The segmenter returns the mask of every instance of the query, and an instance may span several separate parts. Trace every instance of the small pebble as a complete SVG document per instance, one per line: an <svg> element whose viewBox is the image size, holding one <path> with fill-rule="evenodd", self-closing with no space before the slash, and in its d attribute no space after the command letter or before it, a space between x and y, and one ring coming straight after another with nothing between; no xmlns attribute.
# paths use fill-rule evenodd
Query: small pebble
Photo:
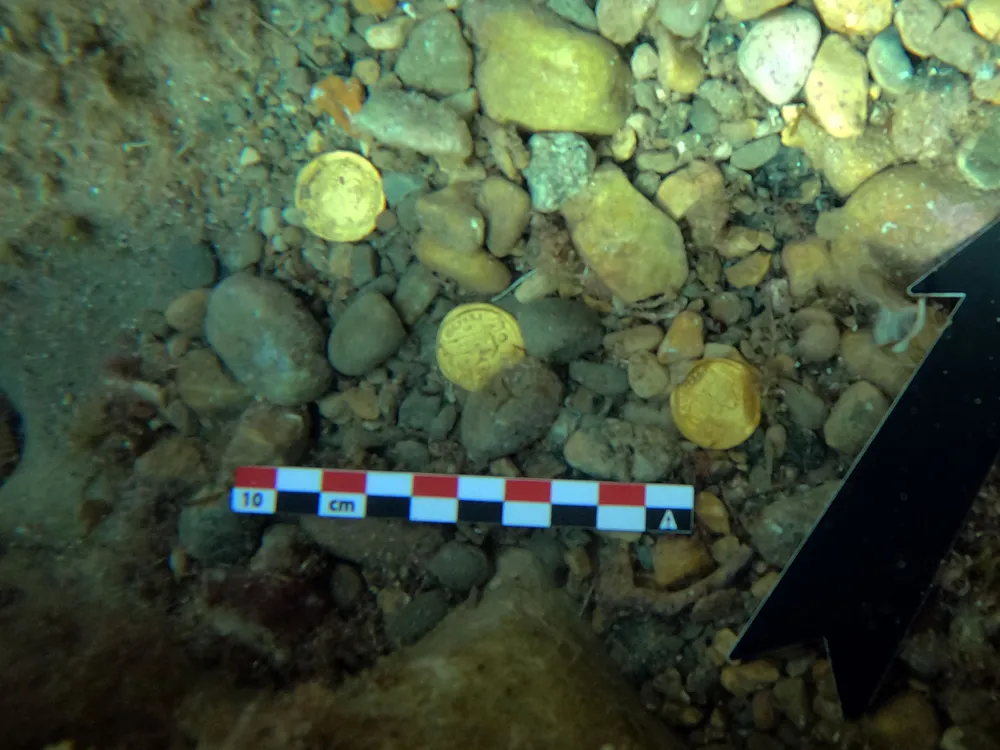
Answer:
<svg viewBox="0 0 1000 750"><path fill-rule="evenodd" d="M386 637L393 643L400 645L412 645L429 633L448 614L448 597L442 590L433 590L419 593L397 613L387 621L385 628Z"/></svg>
<svg viewBox="0 0 1000 750"><path fill-rule="evenodd" d="M831 264L827 241L817 236L808 239L786 243L782 251L782 266L787 276L791 295L796 298L802 298L812 293L818 286L829 278L831 271Z"/></svg>
<svg viewBox="0 0 1000 750"><path fill-rule="evenodd" d="M485 584L492 572L492 565L481 548L471 545L452 541L442 546L427 564L427 570L445 587L458 593L465 594L473 588Z"/></svg>
<svg viewBox="0 0 1000 750"><path fill-rule="evenodd" d="M644 42L638 45L633 52L630 64L633 75L636 81L640 81L653 79L657 77L659 62L658 54L652 45Z"/></svg>
<svg viewBox="0 0 1000 750"><path fill-rule="evenodd" d="M718 496L710 492L703 491L696 494L694 510L697 520L714 534L723 535L730 534L730 521L728 509Z"/></svg>
<svg viewBox="0 0 1000 750"><path fill-rule="evenodd" d="M894 27L890 27L873 39L867 53L867 60L871 74L876 83L890 93L896 95L903 93L911 84L913 76L913 65L903 45L898 32Z"/></svg>
<svg viewBox="0 0 1000 750"><path fill-rule="evenodd" d="M463 36L458 19L451 12L439 12L418 23L411 32L404 48L400 53L395 66L395 72L407 87L440 96L446 96L463 92L471 86L472 78L473 54Z"/></svg>
<svg viewBox="0 0 1000 750"><path fill-rule="evenodd" d="M859 135L864 131L867 119L868 92L869 88L867 63L864 56L844 37L836 34L830 34L823 41L813 63L805 88L809 111L828 133L836 138L849 138Z"/></svg>
<svg viewBox="0 0 1000 750"><path fill-rule="evenodd" d="M710 553L700 539L694 537L660 536L653 547L653 563L654 579L658 585L665 588L674 587L696 580L710 572L714 567L714 562Z"/></svg>
<svg viewBox="0 0 1000 750"><path fill-rule="evenodd" d="M406 40L407 32L412 22L407 16L398 16L396 17L369 27L364 34L365 41L372 49L380 51L397 49L403 46Z"/></svg>
<svg viewBox="0 0 1000 750"><path fill-rule="evenodd" d="M412 325L422 316L437 296L441 288L441 283L433 273L420 263L416 262L409 264L399 281L392 302L403 322L407 325Z"/></svg>
<svg viewBox="0 0 1000 750"><path fill-rule="evenodd" d="M832 31L845 34L870 37L886 29L892 23L893 0L816 0L816 7L825 25Z"/></svg>
<svg viewBox="0 0 1000 750"><path fill-rule="evenodd" d="M746 171L750 171L761 168L777 155L781 147L780 137L776 135L771 135L750 143L735 150L730 158L730 166Z"/></svg>
<svg viewBox="0 0 1000 750"><path fill-rule="evenodd" d="M630 386L633 392L641 398L648 399L663 395L668 391L670 384L670 377L668 371L658 362L656 357L650 352L639 352L630 358L627 372Z"/></svg>
<svg viewBox="0 0 1000 750"><path fill-rule="evenodd" d="M756 660L723 667L720 681L723 688L733 695L744 697L778 681L781 675L778 669L768 661Z"/></svg>
<svg viewBox="0 0 1000 750"><path fill-rule="evenodd" d="M737 288L744 288L755 287L761 283L771 268L771 254L757 251L725 269L725 276L730 285Z"/></svg>
<svg viewBox="0 0 1000 750"><path fill-rule="evenodd" d="M669 364L683 360L696 359L704 353L704 322L702 316L698 313L687 309L678 314L672 322L657 352L657 359L664 364Z"/></svg>
<svg viewBox="0 0 1000 750"><path fill-rule="evenodd" d="M654 351L664 339L664 332L656 324L646 324L631 327L622 331L607 334L603 339L603 346L617 359L627 360L634 354L645 351Z"/></svg>
<svg viewBox="0 0 1000 750"><path fill-rule="evenodd" d="M600 348L603 338L603 328L598 314L581 301L559 298L545 298L521 306L517 313L517 318L523 337L525 350L528 355L562 364L568 363Z"/></svg>
<svg viewBox="0 0 1000 750"><path fill-rule="evenodd" d="M848 455L853 455L860 451L877 428L889 407L889 403L885 396L874 386L864 381L859 381L847 388L841 395L831 410L823 428L824 441L832 448Z"/></svg>
<svg viewBox="0 0 1000 750"><path fill-rule="evenodd" d="M673 2L659 2L657 9L657 16L662 24L672 33L680 37L689 38L696 36L710 19L717 4L716 0L677 0Z"/></svg>
<svg viewBox="0 0 1000 750"><path fill-rule="evenodd" d="M547 133L532 135L528 143L531 153L531 159L528 167L522 171L528 183L533 207L539 212L556 212L564 203L585 188L596 165L596 156L587 141L577 133Z"/></svg>
<svg viewBox="0 0 1000 750"><path fill-rule="evenodd" d="M183 294L168 305L165 314L166 323L175 330L198 335L203 329L210 291L206 289L196 289Z"/></svg>
<svg viewBox="0 0 1000 750"><path fill-rule="evenodd" d="M629 391L628 375L625 370L613 364L607 363L596 363L583 361L570 362L569 370L570 378L591 390L602 395L611 396L623 395Z"/></svg>
<svg viewBox="0 0 1000 750"><path fill-rule="evenodd" d="M349 376L363 375L384 362L398 350L407 335L396 311L380 293L372 292L357 297L338 319L329 337L328 350L329 361L338 372Z"/></svg>

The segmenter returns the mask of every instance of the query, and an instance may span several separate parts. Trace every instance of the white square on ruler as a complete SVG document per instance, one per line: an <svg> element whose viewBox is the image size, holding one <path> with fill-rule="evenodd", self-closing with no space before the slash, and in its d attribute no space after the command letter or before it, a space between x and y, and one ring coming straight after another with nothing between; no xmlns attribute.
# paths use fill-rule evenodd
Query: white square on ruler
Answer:
<svg viewBox="0 0 1000 750"><path fill-rule="evenodd" d="M238 513L272 514L276 513L277 491L269 489L259 489L234 487L231 492L231 509Z"/></svg>
<svg viewBox="0 0 1000 750"><path fill-rule="evenodd" d="M366 513L366 496L358 493L347 493L325 492L320 494L318 513L319 517L340 518L364 518Z"/></svg>
<svg viewBox="0 0 1000 750"><path fill-rule="evenodd" d="M599 482L593 481L552 480L551 485L551 500L552 504L565 505L597 506L599 497Z"/></svg>
<svg viewBox="0 0 1000 750"><path fill-rule="evenodd" d="M458 516L458 500L453 498L413 497L410 504L409 520L417 522L428 522L455 523Z"/></svg>
<svg viewBox="0 0 1000 750"><path fill-rule="evenodd" d="M640 532L646 530L646 511L644 507L626 506L599 506L597 510L597 529L603 531L627 531Z"/></svg>
<svg viewBox="0 0 1000 750"><path fill-rule="evenodd" d="M460 476L458 480L458 496L460 500L503 501L505 492L505 479L494 477Z"/></svg>
<svg viewBox="0 0 1000 750"><path fill-rule="evenodd" d="M647 485L645 489L645 503L647 508L694 509L694 490L693 486L675 485Z"/></svg>
<svg viewBox="0 0 1000 750"><path fill-rule="evenodd" d="M502 521L503 525L529 527L546 528L551 525L551 507L549 503L508 501L503 504Z"/></svg>
<svg viewBox="0 0 1000 750"><path fill-rule="evenodd" d="M375 496L398 497L410 497L412 493L413 476L409 473L383 472L368 472L366 478L366 491L368 495Z"/></svg>
<svg viewBox="0 0 1000 750"><path fill-rule="evenodd" d="M320 492L322 488L322 469L295 467L278 467L275 486L278 491L299 492Z"/></svg>

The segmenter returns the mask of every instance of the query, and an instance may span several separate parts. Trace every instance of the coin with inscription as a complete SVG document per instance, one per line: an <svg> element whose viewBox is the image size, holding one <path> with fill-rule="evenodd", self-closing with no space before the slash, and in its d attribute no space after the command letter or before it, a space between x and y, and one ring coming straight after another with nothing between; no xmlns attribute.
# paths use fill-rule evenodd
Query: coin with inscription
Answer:
<svg viewBox="0 0 1000 750"><path fill-rule="evenodd" d="M336 151L320 155L307 164L297 176L295 191L295 206L301 213L305 227L318 236L329 241L350 242L362 239L374 230L377 218L385 208L385 198L381 176L375 166L359 154L348 151Z"/></svg>
<svg viewBox="0 0 1000 750"><path fill-rule="evenodd" d="M746 441L758 426L761 416L759 376L750 365L733 359L711 358L697 362L684 380L671 394L670 401L671 411L676 425L684 437L702 448L720 450L732 448Z"/></svg>
<svg viewBox="0 0 1000 750"><path fill-rule="evenodd" d="M446 315L439 327L436 344L437 361L442 372L450 381L470 391L478 390L485 386L495 374L521 360L524 356L524 344L519 326L513 315L494 305L485 303L472 303L458 306Z"/></svg>

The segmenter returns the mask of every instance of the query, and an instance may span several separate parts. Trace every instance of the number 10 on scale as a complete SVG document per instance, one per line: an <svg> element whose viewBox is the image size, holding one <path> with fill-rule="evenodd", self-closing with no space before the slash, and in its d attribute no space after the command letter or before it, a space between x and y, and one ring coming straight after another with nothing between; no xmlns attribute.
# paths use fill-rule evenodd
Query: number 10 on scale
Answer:
<svg viewBox="0 0 1000 750"><path fill-rule="evenodd" d="M236 512L243 513L257 513L269 515L276 512L277 494L276 490L260 489L235 489L231 495L231 509Z"/></svg>

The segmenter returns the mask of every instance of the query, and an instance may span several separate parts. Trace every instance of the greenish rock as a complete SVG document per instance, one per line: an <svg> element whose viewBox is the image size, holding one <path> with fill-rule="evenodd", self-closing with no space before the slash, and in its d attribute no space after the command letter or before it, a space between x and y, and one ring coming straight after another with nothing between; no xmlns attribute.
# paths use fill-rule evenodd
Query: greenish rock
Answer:
<svg viewBox="0 0 1000 750"><path fill-rule="evenodd" d="M562 210L570 229L574 245L603 283L624 302L633 302L656 295L676 293L687 280L688 266L684 240L678 225L637 191L619 168L609 165L596 171L587 189L566 203Z"/></svg>
<svg viewBox="0 0 1000 750"><path fill-rule="evenodd" d="M536 210L549 213L556 211L569 199L586 187L596 165L596 156L590 146L584 138L574 133L545 133L533 135L528 142L532 157L527 168L523 172L529 187L532 203Z"/></svg>
<svg viewBox="0 0 1000 750"><path fill-rule="evenodd" d="M631 72L612 43L595 34L576 28L546 8L536 7L522 0L476 0L465 5L463 19L472 32L477 49L475 80L486 115L502 124L513 123L532 131L565 131L597 135L612 135L622 126L631 109Z"/></svg>
<svg viewBox="0 0 1000 750"><path fill-rule="evenodd" d="M981 133L971 137L963 143L957 157L957 166L967 181L979 189L992 190L1000 189L1000 126L995 125Z"/></svg>
<svg viewBox="0 0 1000 750"><path fill-rule="evenodd" d="M757 169L763 166L778 154L781 146L779 135L770 135L751 142L735 150L730 159L730 165L738 169L749 171Z"/></svg>
<svg viewBox="0 0 1000 750"><path fill-rule="evenodd" d="M470 132L467 125L456 112L446 105L419 92L388 89L378 89L372 93L351 122L356 128L388 146L407 149L431 156L450 159L464 159L471 155L473 146Z"/></svg>
<svg viewBox="0 0 1000 750"><path fill-rule="evenodd" d="M456 94L470 88L473 55L464 38L457 18L451 12L441 12L421 21L412 31L395 65L395 72L408 87L443 96Z"/></svg>
<svg viewBox="0 0 1000 750"><path fill-rule="evenodd" d="M913 65L903 45L896 27L891 27L873 38L867 53L867 59L871 74L876 83L891 94L897 95L903 92L910 86L913 76Z"/></svg>

